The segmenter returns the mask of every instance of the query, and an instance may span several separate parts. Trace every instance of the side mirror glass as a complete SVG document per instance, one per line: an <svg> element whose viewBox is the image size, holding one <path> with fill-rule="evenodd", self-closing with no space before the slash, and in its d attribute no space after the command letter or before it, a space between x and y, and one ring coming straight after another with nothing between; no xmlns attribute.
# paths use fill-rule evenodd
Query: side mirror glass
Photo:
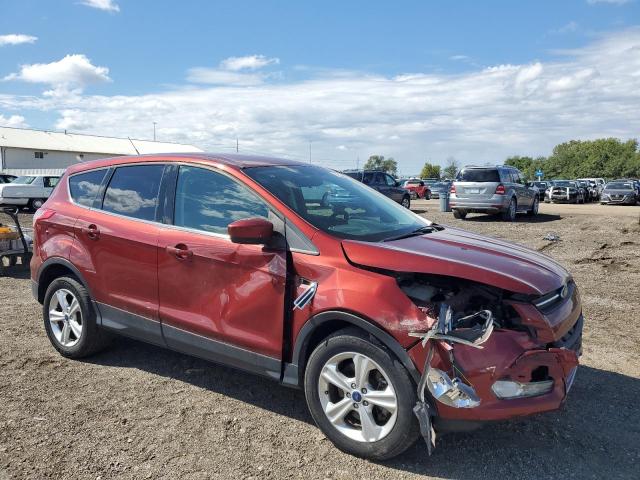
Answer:
<svg viewBox="0 0 640 480"><path fill-rule="evenodd" d="M262 218L250 218L235 221L228 225L227 230L232 242L240 244L264 244L268 242L273 235L273 224L267 220Z"/></svg>

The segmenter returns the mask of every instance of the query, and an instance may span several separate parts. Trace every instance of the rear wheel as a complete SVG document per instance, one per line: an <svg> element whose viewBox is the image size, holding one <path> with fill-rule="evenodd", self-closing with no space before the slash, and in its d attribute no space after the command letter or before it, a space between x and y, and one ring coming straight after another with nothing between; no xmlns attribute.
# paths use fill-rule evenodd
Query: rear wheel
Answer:
<svg viewBox="0 0 640 480"><path fill-rule="evenodd" d="M28 205L30 209L30 210L35 211L42 207L45 201L44 199L30 199Z"/></svg>
<svg viewBox="0 0 640 480"><path fill-rule="evenodd" d="M410 197L407 195L405 195L402 200L401 203L402 206L408 209L410 209Z"/></svg>
<svg viewBox="0 0 640 480"><path fill-rule="evenodd" d="M308 406L317 425L336 446L343 451L360 457L381 460L399 455L415 442L419 434L419 427L413 411L416 400L415 387L404 367L389 351L367 339L356 330L347 329L339 332L321 343L310 356L305 373L304 386Z"/></svg>
<svg viewBox="0 0 640 480"><path fill-rule="evenodd" d="M464 210L455 209L454 208L453 213L454 218L464 220L466 217L467 216L467 212Z"/></svg>
<svg viewBox="0 0 640 480"><path fill-rule="evenodd" d="M510 201L509 205L506 210L502 213L502 219L506 221L512 222L515 220L516 216L517 208L517 204L516 200L512 198Z"/></svg>
<svg viewBox="0 0 640 480"><path fill-rule="evenodd" d="M108 342L108 335L99 329L96 320L96 316L87 289L74 278L70 277L61 277L54 280L47 289L43 304L43 313L45 330L54 348L65 357L74 358L81 358L92 354L103 348Z"/></svg>

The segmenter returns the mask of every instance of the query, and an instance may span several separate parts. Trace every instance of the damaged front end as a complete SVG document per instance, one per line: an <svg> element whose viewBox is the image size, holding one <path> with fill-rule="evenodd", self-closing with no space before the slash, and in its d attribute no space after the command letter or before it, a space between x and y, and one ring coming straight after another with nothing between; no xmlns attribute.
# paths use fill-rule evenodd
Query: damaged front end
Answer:
<svg viewBox="0 0 640 480"><path fill-rule="evenodd" d="M557 409L561 406L574 379L581 347L582 318L577 288L564 286L561 300L551 310L539 308L540 299L509 293L497 288L461 279L421 274L402 274L397 279L399 286L425 315L425 327L408 334L421 340L408 351L416 366L423 366L418 389L418 400L414 409L430 454L435 445L435 426L467 420L470 424L490 420L499 420ZM545 294L543 301L552 296Z"/></svg>

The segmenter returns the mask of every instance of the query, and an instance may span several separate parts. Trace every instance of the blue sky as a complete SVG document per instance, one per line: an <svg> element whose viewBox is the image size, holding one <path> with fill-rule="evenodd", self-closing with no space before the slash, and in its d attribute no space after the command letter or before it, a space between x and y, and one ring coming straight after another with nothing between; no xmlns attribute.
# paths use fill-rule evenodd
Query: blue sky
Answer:
<svg viewBox="0 0 640 480"><path fill-rule="evenodd" d="M339 168L355 166L356 159L377 153L397 158L404 172L416 171L426 159L443 164L451 155L461 162L500 162L508 154L547 154L555 142L608 135L636 138L640 125L640 74L640 0L405 2L182 1L110 0L0 0L0 124L150 138L153 120L157 122L159 139L192 143L209 150L230 150L238 136L242 150L307 159L310 142L314 161Z"/></svg>

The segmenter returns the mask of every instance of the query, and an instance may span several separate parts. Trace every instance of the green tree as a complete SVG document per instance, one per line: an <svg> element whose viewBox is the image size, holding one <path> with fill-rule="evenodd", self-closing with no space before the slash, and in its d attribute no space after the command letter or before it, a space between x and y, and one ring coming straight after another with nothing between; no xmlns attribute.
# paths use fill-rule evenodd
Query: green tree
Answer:
<svg viewBox="0 0 640 480"><path fill-rule="evenodd" d="M435 178L439 179L441 176L441 169L440 165L436 165L425 162L420 174L420 178Z"/></svg>
<svg viewBox="0 0 640 480"><path fill-rule="evenodd" d="M398 175L397 174L397 162L391 157L385 159L385 157L381 155L371 155L367 161L364 166L364 170L378 170L386 172L394 176Z"/></svg>
<svg viewBox="0 0 640 480"><path fill-rule="evenodd" d="M459 168L459 164L458 163L454 157L448 157L447 160L447 165L443 170L444 177L450 179L454 179L457 173Z"/></svg>

